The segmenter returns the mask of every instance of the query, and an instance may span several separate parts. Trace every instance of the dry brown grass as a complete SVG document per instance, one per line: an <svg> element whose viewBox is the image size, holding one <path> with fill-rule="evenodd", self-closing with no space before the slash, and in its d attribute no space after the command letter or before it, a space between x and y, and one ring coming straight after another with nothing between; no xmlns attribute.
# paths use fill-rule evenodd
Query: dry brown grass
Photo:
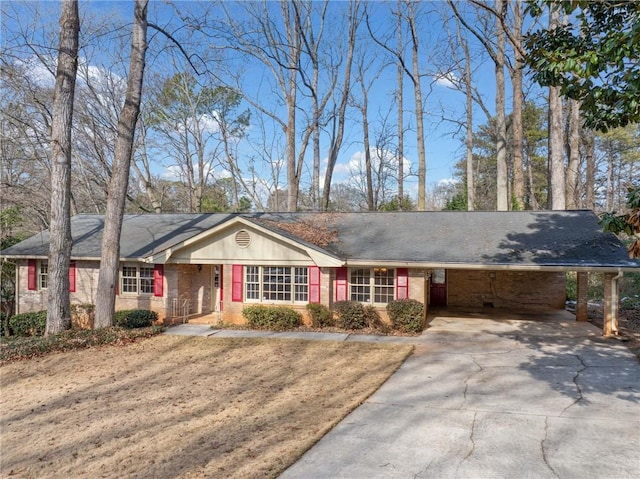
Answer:
<svg viewBox="0 0 640 479"><path fill-rule="evenodd" d="M0 476L31 478L56 477L92 478L99 477L151 477L155 479L181 477L275 477L382 384L410 353L410 346L284 340L189 338L173 336L160 336L120 348L109 347L56 354L42 358L8 364L0 368Z"/></svg>

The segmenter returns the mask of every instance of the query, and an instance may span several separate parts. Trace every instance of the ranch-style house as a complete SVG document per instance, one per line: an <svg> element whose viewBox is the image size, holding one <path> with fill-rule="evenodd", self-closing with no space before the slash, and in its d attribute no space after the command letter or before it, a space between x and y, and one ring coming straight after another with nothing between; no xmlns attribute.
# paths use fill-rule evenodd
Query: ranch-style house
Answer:
<svg viewBox="0 0 640 479"><path fill-rule="evenodd" d="M160 319L167 322L207 315L214 322L243 323L242 308L249 304L288 305L306 314L306 303L320 303L330 307L336 301L351 300L374 306L385 319L385 305L394 299L413 298L430 307L474 310L488 308L538 312L565 309L567 272L577 272L578 297L576 313L577 320L587 319L587 275L603 272L605 281L605 335L617 333L618 280L625 271L640 271L640 262L628 258L625 248L613 234L603 232L593 211L575 211L472 212L270 213L229 214L156 214L126 215L123 222L119 282L112 291L96 291L104 216L87 214L73 216L70 281L72 303L94 303L98 294L116 294L116 309L146 308L157 312ZM16 313L46 309L46 300L49 234L45 231L1 252L3 260L17 263Z"/></svg>

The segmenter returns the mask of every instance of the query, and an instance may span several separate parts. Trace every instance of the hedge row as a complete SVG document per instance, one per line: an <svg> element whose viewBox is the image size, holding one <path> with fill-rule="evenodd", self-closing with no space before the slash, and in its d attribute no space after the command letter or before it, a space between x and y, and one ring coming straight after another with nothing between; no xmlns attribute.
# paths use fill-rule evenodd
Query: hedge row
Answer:
<svg viewBox="0 0 640 479"><path fill-rule="evenodd" d="M6 338L0 342L0 364L11 361L33 358L51 353L81 349L109 344L122 345L130 343L162 333L163 328L159 326L155 326L148 328L126 329L118 327L103 328L98 330L67 330L55 335L44 337L22 337Z"/></svg>
<svg viewBox="0 0 640 479"><path fill-rule="evenodd" d="M363 304L355 301L342 301L334 303L333 310L322 304L308 304L307 308L311 321L312 327L317 328L336 327L353 330L368 328L385 333L389 332L390 327L383 321L373 306ZM244 308L242 313L249 326L256 329L285 330L294 328L302 324L301 314L290 307L257 305ZM386 306L392 329L404 333L420 333L425 328L423 304L415 300L408 299L393 301Z"/></svg>
<svg viewBox="0 0 640 479"><path fill-rule="evenodd" d="M302 325L302 317L300 313L288 307L272 307L260 305L245 307L241 313L247 321L250 327L257 329L265 329L279 331L291 329Z"/></svg>
<svg viewBox="0 0 640 479"><path fill-rule="evenodd" d="M23 313L12 316L7 319L4 315L0 315L0 335L5 336L8 326L8 332L10 336L24 337L43 336L45 332L46 324L47 310L42 311ZM149 327L158 319L157 313L153 311L139 309L131 310L117 311L114 316L114 325L122 328L131 329Z"/></svg>

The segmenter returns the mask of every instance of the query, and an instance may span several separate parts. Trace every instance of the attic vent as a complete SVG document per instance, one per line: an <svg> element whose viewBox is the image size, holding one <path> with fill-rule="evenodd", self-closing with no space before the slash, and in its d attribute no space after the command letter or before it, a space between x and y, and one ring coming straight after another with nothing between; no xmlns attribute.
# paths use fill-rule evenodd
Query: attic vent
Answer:
<svg viewBox="0 0 640 479"><path fill-rule="evenodd" d="M245 248L249 246L251 242L251 237L249 233L245 230L242 230L235 234L235 239L237 246L241 248Z"/></svg>

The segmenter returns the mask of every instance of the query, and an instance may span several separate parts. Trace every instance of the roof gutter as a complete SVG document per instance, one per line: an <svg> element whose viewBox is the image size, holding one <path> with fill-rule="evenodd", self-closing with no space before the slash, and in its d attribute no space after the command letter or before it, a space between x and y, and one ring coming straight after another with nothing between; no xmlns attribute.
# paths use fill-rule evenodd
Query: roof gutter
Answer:
<svg viewBox="0 0 640 479"><path fill-rule="evenodd" d="M387 267L403 267L429 269L449 269L472 270L523 271L589 272L615 273L630 272L640 272L640 268L632 266L624 267L609 265L548 265L526 264L500 264L484 263L480 264L456 263L384 261L368 260L354 260L345 262L345 266L354 267L370 267L373 265Z"/></svg>

